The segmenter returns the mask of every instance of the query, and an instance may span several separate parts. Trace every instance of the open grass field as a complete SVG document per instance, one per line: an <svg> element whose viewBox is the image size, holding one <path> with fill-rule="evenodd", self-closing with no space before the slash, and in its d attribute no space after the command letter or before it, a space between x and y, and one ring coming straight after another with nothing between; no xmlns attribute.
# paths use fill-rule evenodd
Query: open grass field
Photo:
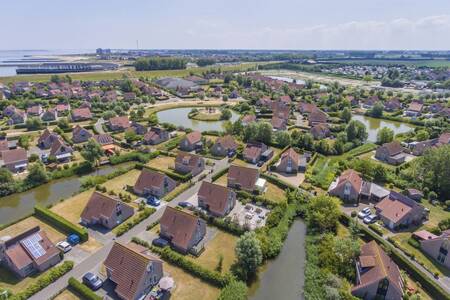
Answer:
<svg viewBox="0 0 450 300"><path fill-rule="evenodd" d="M156 168L160 170L169 170L170 168L174 168L175 160L175 158L174 157L166 156L161 156L161 155L149 161L146 165L151 167Z"/></svg>
<svg viewBox="0 0 450 300"><path fill-rule="evenodd" d="M202 67L193 69L171 70L140 71L135 71L132 69L123 69L115 71L94 72L78 73L71 73L69 74L73 80L96 81L121 79L125 76L133 78L145 77L150 78L166 77L170 76L175 77L182 77L187 76L192 72L195 74L200 74L203 72L211 69L211 67ZM37 74L33 75L25 75L5 77L0 78L0 83L6 83L22 81L44 82L50 80L51 74ZM224 66L220 67L222 71L244 71L253 68L258 64L266 64L270 62L262 62L260 63L245 63L233 66Z"/></svg>
<svg viewBox="0 0 450 300"><path fill-rule="evenodd" d="M217 288L204 282L199 279L194 277L180 268L173 266L168 263L164 263L164 272L171 276L175 282L175 288L172 292L172 296L171 299L182 300L189 300L196 299L211 300L216 299L221 291Z"/></svg>
<svg viewBox="0 0 450 300"><path fill-rule="evenodd" d="M267 188L264 194L263 195L264 197L279 203L287 201L286 200L285 191L279 187L269 182L267 182Z"/></svg>
<svg viewBox="0 0 450 300"><path fill-rule="evenodd" d="M23 232L36 226L39 226L41 230L44 230L47 234L48 238L54 243L58 242L65 239L65 234L59 231L48 224L37 218L33 216L31 216L10 226L9 226L4 229L0 231L0 236L9 236L13 237Z"/></svg>
<svg viewBox="0 0 450 300"><path fill-rule="evenodd" d="M133 200L137 198L134 194L128 192L124 189L128 185L134 186L134 185L138 178L141 172L142 171L135 169L133 169L128 172L105 182L102 186L106 187L108 191L113 191L118 195L119 193L126 194L131 196Z"/></svg>
<svg viewBox="0 0 450 300"><path fill-rule="evenodd" d="M216 184L224 186L227 186L227 174L224 174L215 181L213 182Z"/></svg>
<svg viewBox="0 0 450 300"><path fill-rule="evenodd" d="M83 210L95 189L89 189L72 197L58 203L54 205L50 210L61 216L67 220L75 224L79 224L81 214Z"/></svg>
<svg viewBox="0 0 450 300"><path fill-rule="evenodd" d="M205 247L205 251L197 258L190 256L188 258L200 265L210 270L215 270L218 265L220 255L223 257L222 268L222 273L228 272L231 266L235 260L235 251L234 251L238 238L238 237L222 231L218 230L216 234L213 239L208 242Z"/></svg>

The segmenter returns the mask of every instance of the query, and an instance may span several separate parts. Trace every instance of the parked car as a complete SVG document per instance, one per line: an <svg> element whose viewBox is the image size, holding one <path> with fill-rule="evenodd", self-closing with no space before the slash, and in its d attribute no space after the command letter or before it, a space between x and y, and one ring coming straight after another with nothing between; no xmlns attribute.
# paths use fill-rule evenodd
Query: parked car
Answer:
<svg viewBox="0 0 450 300"><path fill-rule="evenodd" d="M71 244L73 246L79 243L80 243L80 237L76 234L72 234L67 237L67 242Z"/></svg>
<svg viewBox="0 0 450 300"><path fill-rule="evenodd" d="M264 160L263 162L262 160L258 162L257 165L259 167L260 167L264 164Z"/></svg>
<svg viewBox="0 0 450 300"><path fill-rule="evenodd" d="M157 238L153 240L152 243L153 246L162 247L162 248L168 246L169 244L170 243L166 240L161 238Z"/></svg>
<svg viewBox="0 0 450 300"><path fill-rule="evenodd" d="M358 213L358 218L363 219L371 214L370 209L371 208L367 207L363 209Z"/></svg>
<svg viewBox="0 0 450 300"><path fill-rule="evenodd" d="M159 206L161 203L161 201L157 198L153 196L149 196L147 199L147 204L154 206Z"/></svg>
<svg viewBox="0 0 450 300"><path fill-rule="evenodd" d="M364 218L363 221L365 224L369 224L374 223L377 219L378 218L377 215L373 214L370 214L370 215Z"/></svg>
<svg viewBox="0 0 450 300"><path fill-rule="evenodd" d="M103 281L96 275L90 272L89 272L85 274L82 279L82 282L91 289L95 291L96 290L97 290L103 285Z"/></svg>
<svg viewBox="0 0 450 300"><path fill-rule="evenodd" d="M193 204L189 202L179 202L178 205L179 206L183 208L189 208L193 207Z"/></svg>
<svg viewBox="0 0 450 300"><path fill-rule="evenodd" d="M56 247L65 253L69 252L72 248L72 247L69 243L65 241L61 241L56 244Z"/></svg>

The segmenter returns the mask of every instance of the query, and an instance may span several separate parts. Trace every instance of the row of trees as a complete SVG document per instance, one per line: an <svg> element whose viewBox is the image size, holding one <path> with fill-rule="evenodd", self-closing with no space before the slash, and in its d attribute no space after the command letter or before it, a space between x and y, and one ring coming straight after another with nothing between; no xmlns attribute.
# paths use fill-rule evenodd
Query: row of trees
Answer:
<svg viewBox="0 0 450 300"><path fill-rule="evenodd" d="M181 58L167 57L149 57L145 58L139 58L135 63L135 67L137 71L154 70L163 70L186 69L187 60Z"/></svg>

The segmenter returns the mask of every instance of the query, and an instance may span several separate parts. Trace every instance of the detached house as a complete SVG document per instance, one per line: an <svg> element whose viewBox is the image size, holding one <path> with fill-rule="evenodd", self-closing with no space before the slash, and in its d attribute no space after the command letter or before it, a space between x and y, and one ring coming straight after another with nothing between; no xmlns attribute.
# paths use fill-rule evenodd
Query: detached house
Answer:
<svg viewBox="0 0 450 300"><path fill-rule="evenodd" d="M276 168L277 171L283 173L292 173L296 174L299 170L300 160L300 155L292 148L290 148L282 154L280 160L277 165Z"/></svg>
<svg viewBox="0 0 450 300"><path fill-rule="evenodd" d="M75 143L80 143L87 142L93 135L86 129L78 125L77 125L73 128L72 133L72 141Z"/></svg>
<svg viewBox="0 0 450 300"><path fill-rule="evenodd" d="M11 114L7 123L10 125L22 124L26 122L27 118L27 117L26 113L22 110L18 109L15 109L13 113Z"/></svg>
<svg viewBox="0 0 450 300"><path fill-rule="evenodd" d="M412 225L419 225L426 216L425 208L421 205L408 197L396 192L391 191L388 197L385 198L381 201L375 206L377 214L386 226L392 230L401 227L406 227Z"/></svg>
<svg viewBox="0 0 450 300"><path fill-rule="evenodd" d="M36 116L38 117L42 115L43 111L42 106L40 105L34 105L32 106L27 108L27 115L31 117L32 116Z"/></svg>
<svg viewBox="0 0 450 300"><path fill-rule="evenodd" d="M315 104L304 102L300 102L298 105L298 110L301 114L305 115L309 115L313 110L317 110L318 108Z"/></svg>
<svg viewBox="0 0 450 300"><path fill-rule="evenodd" d="M198 245L205 235L206 233L206 221L196 216L176 209L169 206L166 206L165 210L161 219L160 220L160 236L169 241L174 249L182 253L195 252L197 251L193 248Z"/></svg>
<svg viewBox="0 0 450 300"><path fill-rule="evenodd" d="M83 211L81 215L81 223L87 226L100 225L106 228L111 229L120 224L134 214L134 210L133 207L119 200L98 192L94 192L91 196Z"/></svg>
<svg viewBox="0 0 450 300"><path fill-rule="evenodd" d="M329 194L340 198L346 203L352 203L357 204L359 200L360 195L363 185L363 181L359 174L355 171L351 169L348 169L341 174L330 186L328 190Z"/></svg>
<svg viewBox="0 0 450 300"><path fill-rule="evenodd" d="M193 131L185 136L180 142L179 146L181 150L186 151L192 151L197 149L201 149L203 145L201 140L202 138L202 134L198 131Z"/></svg>
<svg viewBox="0 0 450 300"><path fill-rule="evenodd" d="M151 129L144 135L143 139L146 144L151 145L156 145L168 140L169 138L169 134L165 129L157 127L151 127Z"/></svg>
<svg viewBox="0 0 450 300"><path fill-rule="evenodd" d="M374 240L361 246L361 250L360 255L356 263L356 285L352 288L351 292L353 296L364 299L380 299L401 300L403 295L403 283L399 268L377 243Z"/></svg>
<svg viewBox="0 0 450 300"><path fill-rule="evenodd" d="M405 115L411 117L416 117L420 115L421 115L423 107L423 103L422 103L418 101L412 101L409 105L408 109L405 111Z"/></svg>
<svg viewBox="0 0 450 300"><path fill-rule="evenodd" d="M234 165L230 165L227 176L227 186L231 188L240 189L250 192L264 191L266 183L266 179L259 178L259 170L255 168L250 168Z"/></svg>
<svg viewBox="0 0 450 300"><path fill-rule="evenodd" d="M442 232L441 236L435 236L434 234L428 233L427 238L422 239L420 242L421 249L427 254L433 258L438 262L450 270L450 257L449 253L450 247L450 229Z"/></svg>
<svg viewBox="0 0 450 300"><path fill-rule="evenodd" d="M210 151L213 155L218 156L226 156L235 153L238 147L237 143L231 135L227 135L217 139L213 146L211 147Z"/></svg>
<svg viewBox="0 0 450 300"><path fill-rule="evenodd" d="M236 202L236 193L232 190L226 187L219 185L203 181L198 193L198 206L204 209L214 216L219 217L223 217L227 215L234 207Z"/></svg>
<svg viewBox="0 0 450 300"><path fill-rule="evenodd" d="M309 121L309 126L314 126L318 124L326 124L327 122L328 115L326 113L319 109L314 109L309 115L308 119Z"/></svg>
<svg viewBox="0 0 450 300"><path fill-rule="evenodd" d="M3 151L1 155L4 163L4 167L5 167L14 173L23 171L27 168L28 164L27 152L26 150L21 148L16 148L18 149L6 150L8 151Z"/></svg>
<svg viewBox="0 0 450 300"><path fill-rule="evenodd" d="M406 157L405 148L397 141L391 141L393 142L383 144L382 146L378 147L375 154L375 158L379 159L380 160L393 165L397 165L402 163L404 162Z"/></svg>
<svg viewBox="0 0 450 300"><path fill-rule="evenodd" d="M287 128L287 120L282 118L280 118L276 116L272 116L271 123L272 126L274 130L286 130Z"/></svg>
<svg viewBox="0 0 450 300"><path fill-rule="evenodd" d="M255 164L260 161L262 156L265 151L269 150L269 147L263 143L255 142L257 143L247 143L247 144L243 152L243 157L245 161Z"/></svg>
<svg viewBox="0 0 450 300"><path fill-rule="evenodd" d="M60 138L58 138L52 145L50 151L50 156L52 156L56 157L57 161L60 162L64 162L69 161L72 155L73 151L73 149L68 145Z"/></svg>
<svg viewBox="0 0 450 300"><path fill-rule="evenodd" d="M316 125L311 127L310 132L314 138L314 139L318 140L323 139L330 136L331 134L331 132L327 124L320 123Z"/></svg>
<svg viewBox="0 0 450 300"><path fill-rule="evenodd" d="M175 180L172 179L166 175L146 168L143 168L140 175L137 180L135 184L133 189L136 194L142 196L149 196L151 195L160 198L164 197L164 196L175 188L177 184Z"/></svg>
<svg viewBox="0 0 450 300"><path fill-rule="evenodd" d="M109 128L113 131L123 131L129 128L130 128L131 124L129 120L128 116L121 116L117 117L113 117L109 119L108 124Z"/></svg>
<svg viewBox="0 0 450 300"><path fill-rule="evenodd" d="M205 161L203 157L196 155L179 151L175 160L175 170L179 173L184 174L191 173L193 177L194 176L198 175L200 173L205 169Z"/></svg>
<svg viewBox="0 0 450 300"><path fill-rule="evenodd" d="M55 121L57 118L58 117L57 110L53 108L49 108L42 114L41 119L46 122Z"/></svg>
<svg viewBox="0 0 450 300"><path fill-rule="evenodd" d="M92 114L89 108L87 107L83 108L81 108L73 109L71 113L72 120L76 122L79 121L83 121L92 119Z"/></svg>
<svg viewBox="0 0 450 300"><path fill-rule="evenodd" d="M125 244L115 241L104 263L107 278L114 283L114 290L120 299L127 300L134 300L143 299L159 281L163 276L163 262L158 258L150 253L146 247L133 243Z"/></svg>
<svg viewBox="0 0 450 300"><path fill-rule="evenodd" d="M398 98L392 98L384 103L384 110L389 112L393 112L401 109L402 107L401 103Z"/></svg>
<svg viewBox="0 0 450 300"><path fill-rule="evenodd" d="M256 122L256 116L254 115L246 115L242 117L241 122L243 126L246 126L250 124L251 123Z"/></svg>
<svg viewBox="0 0 450 300"><path fill-rule="evenodd" d="M38 140L37 146L42 149L49 149L54 143L56 141L60 138L59 135L54 132L50 132L50 130L49 129L45 129L43 133L40 136Z"/></svg>
<svg viewBox="0 0 450 300"><path fill-rule="evenodd" d="M31 274L44 271L59 263L62 258L60 251L49 239L45 231L41 230L39 226L36 226L21 233L14 237L5 238L7 237L0 238L0 262L19 277L23 278Z"/></svg>

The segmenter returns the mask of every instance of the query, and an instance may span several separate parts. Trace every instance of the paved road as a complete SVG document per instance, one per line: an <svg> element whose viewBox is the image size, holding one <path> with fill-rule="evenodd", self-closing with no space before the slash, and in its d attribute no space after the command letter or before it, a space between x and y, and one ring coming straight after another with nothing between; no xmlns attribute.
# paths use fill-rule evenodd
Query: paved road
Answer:
<svg viewBox="0 0 450 300"><path fill-rule="evenodd" d="M79 263L75 265L73 269L65 275L60 278L47 287L28 299L35 300L49 299L67 287L68 280L70 277L81 278L85 273L90 271L101 262L105 260L115 240L123 242L129 242L131 238L138 235L146 230L147 225L159 220L162 216L164 209L159 209L145 220L120 237L109 240L101 248ZM215 165L208 170L213 170L213 173L210 173L202 180L198 180L201 174L192 179L196 184L168 203L169 206L174 207L180 202L184 201L197 193L200 187L202 181L205 180L210 181L212 176L229 165L227 157L219 161L216 161Z"/></svg>

